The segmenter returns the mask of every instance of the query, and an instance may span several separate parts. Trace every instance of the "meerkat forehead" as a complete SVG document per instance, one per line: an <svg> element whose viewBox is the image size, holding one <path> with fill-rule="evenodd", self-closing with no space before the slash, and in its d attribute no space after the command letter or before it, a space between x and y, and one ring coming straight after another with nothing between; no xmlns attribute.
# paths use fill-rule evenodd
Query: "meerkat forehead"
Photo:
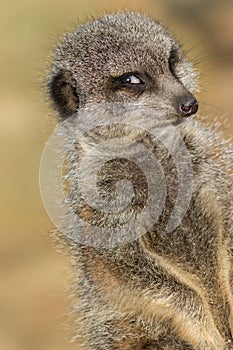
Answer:
<svg viewBox="0 0 233 350"><path fill-rule="evenodd" d="M85 74L88 71L116 74L120 74L127 70L144 69L145 62L153 70L156 62L156 68L161 62L161 67L165 59L166 61L173 46L178 47L178 45L163 26L150 18L141 14L135 13L121 13L108 15L81 26L74 32L64 36L63 41L56 51L56 58L57 64L62 63L62 68L66 65L67 67L80 74L81 69L85 67Z"/></svg>
<svg viewBox="0 0 233 350"><path fill-rule="evenodd" d="M168 31L158 22L147 16L137 13L121 13L119 14L113 14L105 16L78 28L77 33L80 37L84 34L85 39L89 36L92 41L93 35L100 38L102 35L104 39L110 38L108 39L114 38L116 40L116 44L120 44L125 41L133 43L140 43L146 44L145 39L155 44L170 44L175 43Z"/></svg>

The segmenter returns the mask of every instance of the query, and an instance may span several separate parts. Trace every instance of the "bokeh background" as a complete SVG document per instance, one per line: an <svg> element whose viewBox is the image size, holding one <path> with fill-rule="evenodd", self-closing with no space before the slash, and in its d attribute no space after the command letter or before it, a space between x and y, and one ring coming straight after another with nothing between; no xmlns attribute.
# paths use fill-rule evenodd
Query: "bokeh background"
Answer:
<svg viewBox="0 0 233 350"><path fill-rule="evenodd" d="M69 283L69 276L65 268L68 264L64 256L52 248L47 233L54 228L43 207L40 196L38 181L38 170L44 145L55 125L55 119L44 97L42 83L49 65L48 54L62 33L90 16L98 16L106 12L127 9L139 10L149 14L160 20L170 28L184 44L187 54L201 71L199 99L200 105L200 114L206 115L209 120L219 118L221 128L227 137L231 137L233 126L233 0L144 0L124 1L102 0L98 1L86 0L12 0L6 1L0 0L0 104L1 108L0 121L0 157L1 161L0 214L0 350L69 350L78 349L77 345L67 342L65 338L69 332L64 331L66 318L62 317L68 305L64 290Z"/></svg>

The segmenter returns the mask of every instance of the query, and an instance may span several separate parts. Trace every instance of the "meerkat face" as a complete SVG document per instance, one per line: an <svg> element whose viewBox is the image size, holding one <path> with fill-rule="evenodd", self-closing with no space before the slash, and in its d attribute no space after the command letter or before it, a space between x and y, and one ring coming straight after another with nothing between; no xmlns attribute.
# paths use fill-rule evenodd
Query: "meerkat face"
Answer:
<svg viewBox="0 0 233 350"><path fill-rule="evenodd" d="M180 47L164 27L153 20L140 14L132 13L120 13L106 16L79 27L75 32L65 35L62 42L55 51L53 65L49 79L48 87L55 106L58 110L62 119L69 117L81 107L106 102L127 102L154 108L158 110L163 110L167 116L186 117L196 113L198 106L197 102L192 94L196 88L196 74L193 70L191 65L184 57Z"/></svg>

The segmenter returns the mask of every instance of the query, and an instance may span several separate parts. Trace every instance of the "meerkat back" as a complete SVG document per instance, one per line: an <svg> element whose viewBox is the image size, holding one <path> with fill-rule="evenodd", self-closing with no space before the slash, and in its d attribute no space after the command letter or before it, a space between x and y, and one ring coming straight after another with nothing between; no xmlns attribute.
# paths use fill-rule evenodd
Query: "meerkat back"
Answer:
<svg viewBox="0 0 233 350"><path fill-rule="evenodd" d="M71 212L63 219L67 221L66 230L59 235L65 251L71 256L75 271L73 287L74 307L77 321L73 329L78 349L92 350L149 349L165 350L172 349L214 350L233 349L233 212L232 165L233 153L228 143L220 138L213 128L205 128L196 119L198 103L195 97L197 74L185 57L179 45L161 24L146 16L136 13L120 13L106 16L81 26L75 31L64 36L54 55L54 60L48 80L48 91L59 116L62 133L73 141L66 158L67 202Z"/></svg>

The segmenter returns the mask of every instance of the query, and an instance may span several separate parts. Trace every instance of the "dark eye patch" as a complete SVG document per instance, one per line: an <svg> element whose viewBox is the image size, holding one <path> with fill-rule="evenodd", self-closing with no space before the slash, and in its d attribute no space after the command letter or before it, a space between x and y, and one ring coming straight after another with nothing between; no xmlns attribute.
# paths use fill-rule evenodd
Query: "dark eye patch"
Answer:
<svg viewBox="0 0 233 350"><path fill-rule="evenodd" d="M176 64L179 63L180 59L180 57L178 47L172 47L171 52L170 50L169 63L169 68L171 73L176 77L175 68Z"/></svg>
<svg viewBox="0 0 233 350"><path fill-rule="evenodd" d="M109 82L110 82L111 87L112 91L124 90L128 90L136 93L139 94L143 93L151 84L151 79L146 73L138 72L128 72L116 77L111 77Z"/></svg>

